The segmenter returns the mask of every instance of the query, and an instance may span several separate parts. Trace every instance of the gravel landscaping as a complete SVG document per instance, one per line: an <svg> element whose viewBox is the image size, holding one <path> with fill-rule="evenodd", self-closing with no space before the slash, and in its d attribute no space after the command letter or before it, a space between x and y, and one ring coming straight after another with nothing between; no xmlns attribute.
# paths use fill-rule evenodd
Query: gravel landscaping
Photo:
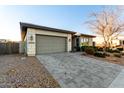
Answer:
<svg viewBox="0 0 124 93"><path fill-rule="evenodd" d="M58 83L56 81L49 73L39 61L34 57L26 57L19 55L3 55L5 56L0 56L0 87L4 88L8 87L7 88L11 87L15 88L22 87L26 88L29 87L35 88L46 87L50 88L49 87L53 88L51 87L60 87Z"/></svg>
<svg viewBox="0 0 124 93"><path fill-rule="evenodd" d="M100 63L102 61L116 64L124 66L124 56L120 57L122 58L111 56L105 58L95 57L96 56L86 54L85 56L99 60L101 60Z"/></svg>

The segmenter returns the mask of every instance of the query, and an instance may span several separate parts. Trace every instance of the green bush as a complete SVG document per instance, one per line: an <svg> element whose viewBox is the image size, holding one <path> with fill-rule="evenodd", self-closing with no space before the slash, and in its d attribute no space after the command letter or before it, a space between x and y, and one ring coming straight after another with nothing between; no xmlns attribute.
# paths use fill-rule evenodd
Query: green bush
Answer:
<svg viewBox="0 0 124 93"><path fill-rule="evenodd" d="M106 48L106 52L113 53L113 50L109 48Z"/></svg>
<svg viewBox="0 0 124 93"><path fill-rule="evenodd" d="M105 58L106 56L106 54L102 52L95 52L94 56Z"/></svg>
<svg viewBox="0 0 124 93"><path fill-rule="evenodd" d="M81 46L81 51L85 51L85 49L89 46Z"/></svg>
<svg viewBox="0 0 124 93"><path fill-rule="evenodd" d="M93 55L94 55L95 51L93 47L86 47L84 51L88 54Z"/></svg>
<svg viewBox="0 0 124 93"><path fill-rule="evenodd" d="M114 56L117 57L121 58L121 54L119 53L114 53Z"/></svg>
<svg viewBox="0 0 124 93"><path fill-rule="evenodd" d="M84 42L80 44L82 45L80 46L88 46L88 42Z"/></svg>
<svg viewBox="0 0 124 93"><path fill-rule="evenodd" d="M97 51L97 47L93 46L81 46L81 51L85 51L86 48L92 48L96 51Z"/></svg>
<svg viewBox="0 0 124 93"><path fill-rule="evenodd" d="M95 51L99 51L99 48L94 46L93 47Z"/></svg>

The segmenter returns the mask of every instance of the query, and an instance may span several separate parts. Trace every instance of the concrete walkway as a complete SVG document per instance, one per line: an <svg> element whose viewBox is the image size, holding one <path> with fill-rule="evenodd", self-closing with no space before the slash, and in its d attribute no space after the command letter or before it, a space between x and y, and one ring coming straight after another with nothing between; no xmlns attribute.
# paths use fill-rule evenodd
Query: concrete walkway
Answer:
<svg viewBox="0 0 124 93"><path fill-rule="evenodd" d="M111 84L109 87L110 88L124 88L124 70L122 70L118 76L116 78Z"/></svg>
<svg viewBox="0 0 124 93"><path fill-rule="evenodd" d="M37 57L40 61L48 70L59 83L61 87L71 88L75 87L73 88L93 88L93 87L97 88L101 87L99 88L109 87L115 79L120 73L124 67L114 64L97 60L95 59L84 56L83 56L79 53L56 53L58 54L54 54L38 55ZM113 87L112 85L111 87Z"/></svg>

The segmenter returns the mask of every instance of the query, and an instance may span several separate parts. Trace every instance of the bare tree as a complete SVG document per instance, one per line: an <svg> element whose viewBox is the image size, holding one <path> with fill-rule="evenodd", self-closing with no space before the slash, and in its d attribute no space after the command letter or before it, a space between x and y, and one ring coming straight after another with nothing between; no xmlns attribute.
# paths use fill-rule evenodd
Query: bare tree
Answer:
<svg viewBox="0 0 124 93"><path fill-rule="evenodd" d="M112 47L112 40L116 39L120 33L124 31L124 21L122 21L123 9L123 8L119 6L117 7L113 9L114 8L108 9L103 9L102 11L98 12L93 12L90 16L91 20L90 18L88 22L87 20L88 25L92 31L93 31L98 35L99 35L103 38L104 42L104 46L105 48L107 47L111 48L109 47Z"/></svg>

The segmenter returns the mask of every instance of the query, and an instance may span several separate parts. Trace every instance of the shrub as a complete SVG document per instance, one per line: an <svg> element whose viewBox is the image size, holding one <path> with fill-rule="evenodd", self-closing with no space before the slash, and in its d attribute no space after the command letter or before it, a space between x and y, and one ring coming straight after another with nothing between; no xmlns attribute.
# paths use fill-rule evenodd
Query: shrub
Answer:
<svg viewBox="0 0 124 93"><path fill-rule="evenodd" d="M95 51L93 47L87 47L87 49L86 47L84 51L88 54L93 55L94 55Z"/></svg>
<svg viewBox="0 0 124 93"><path fill-rule="evenodd" d="M108 48L106 48L106 51L110 53L119 53L121 52L117 49L113 49L115 50Z"/></svg>
<svg viewBox="0 0 124 93"><path fill-rule="evenodd" d="M123 48L116 48L120 51L123 51Z"/></svg>
<svg viewBox="0 0 124 93"><path fill-rule="evenodd" d="M117 49L113 50L112 49L113 53L119 53L121 52Z"/></svg>
<svg viewBox="0 0 124 93"><path fill-rule="evenodd" d="M104 53L106 54L104 55L109 57L111 55L108 53Z"/></svg>
<svg viewBox="0 0 124 93"><path fill-rule="evenodd" d="M103 48L101 47L96 49L99 51L103 51Z"/></svg>
<svg viewBox="0 0 124 93"><path fill-rule="evenodd" d="M123 52L122 50L121 55L124 56L124 51Z"/></svg>
<svg viewBox="0 0 124 93"><path fill-rule="evenodd" d="M85 49L89 46L81 46L81 51L85 51Z"/></svg>
<svg viewBox="0 0 124 93"><path fill-rule="evenodd" d="M109 48L106 48L106 52L113 53L113 50Z"/></svg>
<svg viewBox="0 0 124 93"><path fill-rule="evenodd" d="M96 51L97 51L97 47L93 46L81 46L81 51L85 51L86 48L92 48Z"/></svg>
<svg viewBox="0 0 124 93"><path fill-rule="evenodd" d="M121 58L121 54L119 53L115 53L114 56L117 57Z"/></svg>
<svg viewBox="0 0 124 93"><path fill-rule="evenodd" d="M106 54L102 52L95 52L94 56L105 58L106 56Z"/></svg>
<svg viewBox="0 0 124 93"><path fill-rule="evenodd" d="M94 46L93 47L95 51L99 51L99 48Z"/></svg>
<svg viewBox="0 0 124 93"><path fill-rule="evenodd" d="M124 53L122 53L122 56L124 56Z"/></svg>
<svg viewBox="0 0 124 93"><path fill-rule="evenodd" d="M88 46L88 42L84 42L80 44L82 45L80 46Z"/></svg>
<svg viewBox="0 0 124 93"><path fill-rule="evenodd" d="M124 56L124 53L122 53L122 56Z"/></svg>

